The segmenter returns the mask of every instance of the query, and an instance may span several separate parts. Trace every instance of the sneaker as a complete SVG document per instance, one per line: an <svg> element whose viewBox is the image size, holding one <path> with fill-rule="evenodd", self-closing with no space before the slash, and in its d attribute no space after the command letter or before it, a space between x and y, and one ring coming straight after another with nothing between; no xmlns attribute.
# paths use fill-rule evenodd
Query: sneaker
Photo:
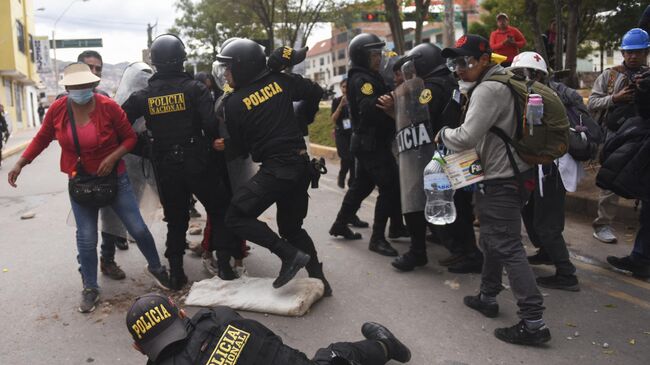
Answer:
<svg viewBox="0 0 650 365"><path fill-rule="evenodd" d="M329 232L330 235L336 237L341 236L347 240L357 240L362 238L362 235L360 233L354 232L345 224L335 222L330 229Z"/></svg>
<svg viewBox="0 0 650 365"><path fill-rule="evenodd" d="M389 242L382 237L378 238L372 238L369 243L369 250L380 254L381 255L392 257L398 256L398 252L391 246Z"/></svg>
<svg viewBox="0 0 650 365"><path fill-rule="evenodd" d="M494 329L494 336L505 342L523 345L540 345L549 341L551 338L550 330L545 325L540 328L535 330L531 330L525 325L525 321L521 320L519 323L511 327L501 328Z"/></svg>
<svg viewBox="0 0 650 365"><path fill-rule="evenodd" d="M402 255L397 258L391 263L393 267L403 272L406 272L414 270L414 268L426 265L428 261L426 253L416 253L409 251Z"/></svg>
<svg viewBox="0 0 650 365"><path fill-rule="evenodd" d="M78 308L79 312L84 313L89 313L95 310L96 304L99 300L99 293L98 289L92 288L85 288L82 292L81 296L81 300L80 304Z"/></svg>
<svg viewBox="0 0 650 365"><path fill-rule="evenodd" d="M553 263L546 252L541 249L540 248L535 255L529 256L527 258L530 265L553 265Z"/></svg>
<svg viewBox="0 0 650 365"><path fill-rule="evenodd" d="M614 234L612 228L608 226L599 226L601 227L596 227L594 230L593 237L602 242L605 243L609 244L613 244L617 242L617 238Z"/></svg>
<svg viewBox="0 0 650 365"><path fill-rule="evenodd" d="M363 324L361 331L364 337L369 340L378 341L385 345L387 349L387 354L388 360L395 360L404 363L408 362L411 358L411 353L409 348L400 341L384 326L378 323L372 322L368 322Z"/></svg>
<svg viewBox="0 0 650 365"><path fill-rule="evenodd" d="M487 303L480 299L480 294L474 296L466 296L463 301L466 306L479 312L485 316L489 318L494 318L498 316L499 308L498 304L496 303L493 304Z"/></svg>
<svg viewBox="0 0 650 365"><path fill-rule="evenodd" d="M463 274L471 273L480 274L482 271L483 263L483 259L471 258L465 255L465 258L447 267L448 272L452 273Z"/></svg>
<svg viewBox="0 0 650 365"><path fill-rule="evenodd" d="M644 265L637 262L630 256L619 257L611 256L607 256L607 262L614 267L619 270L627 271L638 277L645 278L650 278L650 265Z"/></svg>
<svg viewBox="0 0 650 365"><path fill-rule="evenodd" d="M163 264L159 270L155 271L150 270L148 264L145 271L154 281L157 286L162 289L166 290L170 290L170 279L166 268Z"/></svg>
<svg viewBox="0 0 650 365"><path fill-rule="evenodd" d="M114 280L121 280L126 277L125 272L116 264L114 260L106 260L102 258L100 260L100 269L101 273L105 275Z"/></svg>
<svg viewBox="0 0 650 365"><path fill-rule="evenodd" d="M556 274L552 276L540 277L535 280L540 287L563 290L576 292L580 291L579 283L576 275L564 275Z"/></svg>

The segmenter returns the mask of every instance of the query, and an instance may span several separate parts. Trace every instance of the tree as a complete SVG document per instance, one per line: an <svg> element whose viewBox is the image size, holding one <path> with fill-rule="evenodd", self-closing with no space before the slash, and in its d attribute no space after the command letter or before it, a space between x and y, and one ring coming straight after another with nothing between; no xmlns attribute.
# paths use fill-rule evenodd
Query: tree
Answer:
<svg viewBox="0 0 650 365"><path fill-rule="evenodd" d="M445 0L444 21L444 43L445 47L449 47L453 46L455 40L454 21L455 16L454 5L454 0Z"/></svg>
<svg viewBox="0 0 650 365"><path fill-rule="evenodd" d="M567 81L568 86L575 88L579 87L579 82L577 76L577 55L579 34L580 22L580 9L582 0L574 0L568 2L568 19L566 49L566 61L565 65L570 71Z"/></svg>
<svg viewBox="0 0 650 365"><path fill-rule="evenodd" d="M423 21L428 18L429 12L429 7L432 0L415 0L415 23L416 23L414 36L415 44L421 43L422 39Z"/></svg>
<svg viewBox="0 0 650 365"><path fill-rule="evenodd" d="M387 19L392 33L395 50L398 54L404 54L405 48L405 41L401 13L398 4L396 0L384 0L384 3Z"/></svg>
<svg viewBox="0 0 650 365"><path fill-rule="evenodd" d="M532 36L536 51L546 60L548 60L545 44L543 38L538 16L538 4L536 0L525 0L525 8L530 24L532 32Z"/></svg>

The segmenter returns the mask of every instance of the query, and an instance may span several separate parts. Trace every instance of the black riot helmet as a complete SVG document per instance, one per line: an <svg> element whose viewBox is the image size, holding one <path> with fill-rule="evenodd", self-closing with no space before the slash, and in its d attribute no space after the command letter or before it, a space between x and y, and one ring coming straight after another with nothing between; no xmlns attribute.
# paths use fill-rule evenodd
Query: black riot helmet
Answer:
<svg viewBox="0 0 650 365"><path fill-rule="evenodd" d="M217 56L218 63L229 69L234 80L235 88L239 88L245 86L258 79L267 72L266 61L266 56L263 48L260 44L248 39L235 39L225 45Z"/></svg>
<svg viewBox="0 0 650 365"><path fill-rule="evenodd" d="M158 71L174 70L181 69L184 61L186 60L186 53L184 44L176 35L170 34L164 34L155 38L151 45L150 50L151 61Z"/></svg>
<svg viewBox="0 0 650 365"><path fill-rule="evenodd" d="M412 61L417 76L423 78L428 76L443 69L448 71L446 64L446 59L442 57L440 48L433 44L429 43L423 43L418 45L409 51L403 61L404 65L407 61Z"/></svg>
<svg viewBox="0 0 650 365"><path fill-rule="evenodd" d="M350 59L351 65L365 68L369 68L369 63L370 51L374 49L378 49L380 50L384 48L385 44L378 36L368 33L361 33L352 39L348 47L348 52Z"/></svg>

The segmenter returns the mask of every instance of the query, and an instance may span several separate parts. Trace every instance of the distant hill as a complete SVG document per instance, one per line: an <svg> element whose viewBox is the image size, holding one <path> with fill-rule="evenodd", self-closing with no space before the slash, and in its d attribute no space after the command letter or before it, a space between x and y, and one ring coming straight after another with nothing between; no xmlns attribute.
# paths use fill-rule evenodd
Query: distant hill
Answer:
<svg viewBox="0 0 650 365"><path fill-rule="evenodd" d="M103 63L102 79L99 85L99 88L105 91L110 95L114 95L122 75L124 71L129 64L128 62L124 62L116 64ZM48 73L41 73L39 76L46 86L46 95L53 95L57 94L56 91L55 77L52 71ZM57 63L59 70L59 74L63 75L63 69L72 62L70 61L61 61ZM59 86L59 93L63 91L63 87Z"/></svg>

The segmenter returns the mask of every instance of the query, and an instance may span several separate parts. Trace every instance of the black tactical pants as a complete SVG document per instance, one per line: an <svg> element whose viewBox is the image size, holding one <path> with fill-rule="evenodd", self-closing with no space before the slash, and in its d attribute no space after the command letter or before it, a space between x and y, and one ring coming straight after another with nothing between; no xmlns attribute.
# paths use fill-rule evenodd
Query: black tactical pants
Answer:
<svg viewBox="0 0 650 365"><path fill-rule="evenodd" d="M319 349L314 356L313 361L319 365L383 365L388 361L382 347L377 341L367 340L356 342L344 342L334 343L325 348Z"/></svg>
<svg viewBox="0 0 650 365"><path fill-rule="evenodd" d="M342 131L337 129L335 132L335 142L338 154L340 158L340 164L339 179L344 180L349 171L348 187L354 182L356 169L355 166L355 159L350 151L350 147L351 131Z"/></svg>
<svg viewBox="0 0 650 365"><path fill-rule="evenodd" d="M263 162L258 172L247 182L235 190L226 218L226 223L230 229L243 239L250 241L273 251L280 238L267 224L257 219L260 215L272 205L276 204L276 218L280 236L286 240L294 247L311 256L311 263L318 262L317 253L311 238L302 226L308 210L308 187L311 179L309 173L310 166L307 155L292 155L271 158Z"/></svg>
<svg viewBox="0 0 650 365"><path fill-rule="evenodd" d="M193 193L205 208L211 223L211 246L219 252L234 255L240 251L240 239L233 234L226 226L224 221L231 197L222 178L218 173L214 159L202 160L186 154L183 161L158 161L156 165L160 196L163 207L168 229L165 256L169 259L183 256L186 246L186 232L188 228L190 199Z"/></svg>
<svg viewBox="0 0 650 365"><path fill-rule="evenodd" d="M565 223L564 206L566 192L556 164L544 166L545 174L543 181L542 191L537 187L526 205L522 210L523 221L532 244L547 254L555 266L558 274L563 275L574 275L577 269L571 262L566 243L563 237L563 232ZM536 172L536 181L538 181L538 172Z"/></svg>
<svg viewBox="0 0 650 365"><path fill-rule="evenodd" d="M345 224L350 221L359 208L363 200L370 195L376 186L379 192L375 209L375 214L373 226L373 238L384 237L388 218L399 209L399 203L400 199L398 167L390 148L371 152L360 152L356 154L357 162L357 172L355 180L345 196L340 210L336 218L337 222Z"/></svg>

